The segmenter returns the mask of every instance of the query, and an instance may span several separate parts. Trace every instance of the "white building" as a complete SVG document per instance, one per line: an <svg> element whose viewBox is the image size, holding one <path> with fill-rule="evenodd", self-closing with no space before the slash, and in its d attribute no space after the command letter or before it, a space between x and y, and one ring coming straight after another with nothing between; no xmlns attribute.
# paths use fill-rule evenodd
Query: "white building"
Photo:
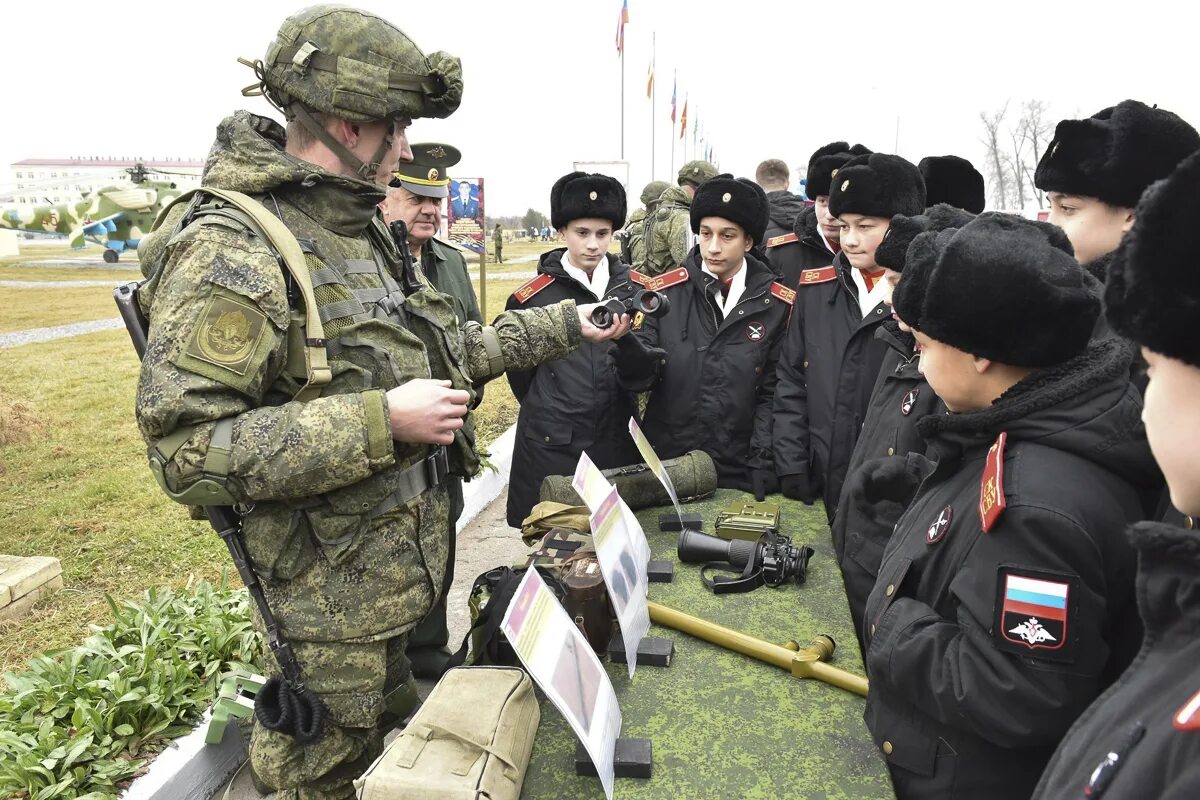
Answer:
<svg viewBox="0 0 1200 800"><path fill-rule="evenodd" d="M7 185L2 193L14 204L44 205L78 201L87 193L108 186L128 185L130 181L128 170L140 163L146 167L150 180L173 180L185 189L199 186L204 161L173 158L160 159L148 158L73 157L56 159L28 158L10 165ZM153 170L163 170L172 174L159 174Z"/></svg>

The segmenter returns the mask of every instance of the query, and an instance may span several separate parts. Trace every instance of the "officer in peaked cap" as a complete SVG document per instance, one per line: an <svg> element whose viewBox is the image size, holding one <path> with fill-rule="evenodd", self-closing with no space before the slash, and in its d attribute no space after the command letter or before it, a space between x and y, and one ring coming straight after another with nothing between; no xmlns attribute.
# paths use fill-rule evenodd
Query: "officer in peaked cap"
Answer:
<svg viewBox="0 0 1200 800"><path fill-rule="evenodd" d="M440 229L442 201L449 195L449 169L459 163L462 153L456 148L444 143L425 142L411 145L413 161L399 163L391 181L382 208L388 224L402 220L407 228L407 246L429 280L438 291L452 298L459 324L469 321L483 323L464 257L458 249L435 237ZM453 580L457 519L463 509L462 480L452 475L447 482L450 503L448 553L442 594L425 619L410 633L406 653L417 678L439 678L449 661L446 597Z"/></svg>

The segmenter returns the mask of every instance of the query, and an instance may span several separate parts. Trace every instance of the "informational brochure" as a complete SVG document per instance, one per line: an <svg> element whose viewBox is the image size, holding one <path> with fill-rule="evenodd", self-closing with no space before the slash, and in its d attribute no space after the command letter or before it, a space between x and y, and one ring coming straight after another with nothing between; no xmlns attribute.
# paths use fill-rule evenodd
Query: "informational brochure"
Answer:
<svg viewBox="0 0 1200 800"><path fill-rule="evenodd" d="M647 565L637 558L636 540L645 538L643 530L631 531L626 524L617 489L610 486L609 494L589 519L602 575L606 584L610 601L620 627L630 678L634 675L639 644L648 631L650 624L647 601L648 582Z"/></svg>
<svg viewBox="0 0 1200 800"><path fill-rule="evenodd" d="M682 514L681 505L670 477L661 460L657 455L635 418L631 417L629 421L629 431L643 459L665 488L671 500L682 526Z"/></svg>
<svg viewBox="0 0 1200 800"><path fill-rule="evenodd" d="M532 678L562 714L586 749L596 768L608 800L613 796L614 763L615 745L620 733L622 719L616 696L607 674L585 638L535 569L528 569L525 574L501 623L501 629Z"/></svg>
<svg viewBox="0 0 1200 800"><path fill-rule="evenodd" d="M573 486L592 514L596 513L614 487L592 461L586 452L581 453L573 479ZM643 530L634 513L623 500L619 500L620 505L627 528L635 534L634 554L644 571L650 560L651 552Z"/></svg>

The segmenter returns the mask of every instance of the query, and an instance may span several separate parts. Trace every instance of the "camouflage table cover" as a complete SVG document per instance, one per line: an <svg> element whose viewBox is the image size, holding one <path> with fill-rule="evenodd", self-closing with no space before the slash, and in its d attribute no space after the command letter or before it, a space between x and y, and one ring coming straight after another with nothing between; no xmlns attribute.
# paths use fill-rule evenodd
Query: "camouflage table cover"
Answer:
<svg viewBox="0 0 1200 800"><path fill-rule="evenodd" d="M894 798L884 758L873 745L862 718L865 699L820 682L793 678L786 671L653 624L649 635L673 639L675 656L669 668L640 666L631 682L625 665L604 662L622 708L622 737L651 739L653 748L653 776L649 779L617 778L614 791L616 798ZM650 584L650 599L778 644L794 639L804 647L816 634L831 634L838 646L831 663L856 674L865 674L823 510L776 496L768 499L782 506L782 531L796 543L814 547L806 584L775 589L763 587L746 594L715 596L702 586L697 565L679 564L675 552L678 533L659 532L657 522L662 507L637 513L656 558L676 561L674 582ZM542 718L523 790L522 798L604 798L599 779L574 775L575 736L555 707L540 694ZM703 515L705 533L713 534L716 514L734 500L753 498L731 490L719 490L714 498L683 507Z"/></svg>

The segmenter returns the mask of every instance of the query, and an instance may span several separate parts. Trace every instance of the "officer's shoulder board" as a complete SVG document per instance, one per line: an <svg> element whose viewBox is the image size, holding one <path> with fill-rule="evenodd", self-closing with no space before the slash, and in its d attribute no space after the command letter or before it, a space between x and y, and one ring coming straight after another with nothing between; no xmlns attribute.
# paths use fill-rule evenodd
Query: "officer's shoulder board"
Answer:
<svg viewBox="0 0 1200 800"><path fill-rule="evenodd" d="M554 282L554 276L544 273L542 273L529 280L515 291L512 295L521 303L525 303L541 291Z"/></svg>
<svg viewBox="0 0 1200 800"><path fill-rule="evenodd" d="M801 273L799 284L801 286L806 286L826 283L837 279L837 268L832 265L824 268L806 270Z"/></svg>
<svg viewBox="0 0 1200 800"><path fill-rule="evenodd" d="M794 303L796 295L796 291L779 282L775 281L770 284L771 294L778 299L790 305Z"/></svg>
<svg viewBox="0 0 1200 800"><path fill-rule="evenodd" d="M989 532L1006 508L1003 480L1004 464L1004 456L1007 434L1003 431L989 450L985 462L985 466L981 479L979 506L980 523L984 532Z"/></svg>
<svg viewBox="0 0 1200 800"><path fill-rule="evenodd" d="M798 240L798 236L793 232L788 233L772 237L766 240L766 247L771 248L799 241Z"/></svg>
<svg viewBox="0 0 1200 800"><path fill-rule="evenodd" d="M630 278L647 290L658 291L681 284L689 280L688 272L684 266L657 276L648 276L630 269Z"/></svg>

